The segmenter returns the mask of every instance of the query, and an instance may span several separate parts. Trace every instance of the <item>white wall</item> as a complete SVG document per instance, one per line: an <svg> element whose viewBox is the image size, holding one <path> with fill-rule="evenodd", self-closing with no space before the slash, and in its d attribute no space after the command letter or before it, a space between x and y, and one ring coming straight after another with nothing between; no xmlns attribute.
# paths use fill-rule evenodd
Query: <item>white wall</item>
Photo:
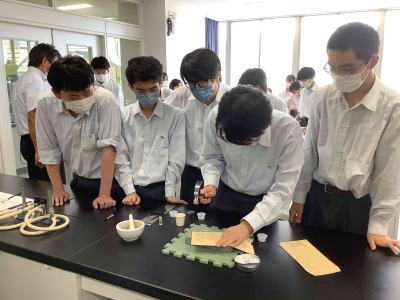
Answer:
<svg viewBox="0 0 400 300"><path fill-rule="evenodd" d="M144 51L144 55L149 56L153 56L159 60L165 68L166 64L166 29L165 6L165 0L148 0L143 2L142 6L143 18L143 29Z"/></svg>
<svg viewBox="0 0 400 300"><path fill-rule="evenodd" d="M166 0L165 18L168 18L168 11L174 12L178 15L177 22L175 25L175 34L166 37L166 60L167 64L165 69L169 77L169 81L176 78L180 80L180 67L183 57L188 53L198 48L205 47L205 12L200 10L199 8L193 8L171 0Z"/></svg>

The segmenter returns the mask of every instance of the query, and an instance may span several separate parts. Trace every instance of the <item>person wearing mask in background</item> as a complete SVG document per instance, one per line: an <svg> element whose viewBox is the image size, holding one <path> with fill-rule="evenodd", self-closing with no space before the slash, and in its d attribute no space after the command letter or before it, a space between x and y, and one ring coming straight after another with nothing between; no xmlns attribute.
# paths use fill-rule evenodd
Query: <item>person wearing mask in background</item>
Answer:
<svg viewBox="0 0 400 300"><path fill-rule="evenodd" d="M204 160L202 171L204 179L204 187L200 192L205 196L200 198L204 204L211 202L211 207L217 210L234 212L243 216L242 221L239 225L228 228L218 242L217 246L236 246L241 244L249 234L257 231L261 228L281 218L287 218L290 203L304 160L302 132L296 121L285 113L272 109L262 90L256 89L248 85L239 85L223 96L218 107L214 108L207 119L204 131L204 143L202 153Z"/></svg>
<svg viewBox="0 0 400 300"><path fill-rule="evenodd" d="M47 75L52 63L61 58L60 53L51 45L42 43L32 48L29 54L28 71L21 76L15 84L13 93L14 109L14 114L17 133L21 136L20 145L20 150L22 155L27 162L28 172L29 178L39 180L50 181L47 171L44 165L40 163L40 158L38 152L35 124L37 103L41 94L48 90L45 83L47 80Z"/></svg>
<svg viewBox="0 0 400 300"><path fill-rule="evenodd" d="M285 100L292 95L289 89L290 85L295 81L296 81L296 77L293 75L288 75L286 78L286 89L279 94L279 97L284 100Z"/></svg>
<svg viewBox="0 0 400 300"><path fill-rule="evenodd" d="M186 164L182 176L180 198L189 203L193 203L194 195L194 189L197 181L204 181L200 169L202 165L201 151L203 146L203 136L204 124L207 117L213 108L217 106L223 95L230 90L230 87L221 83L221 64L219 58L212 50L201 48L188 54L183 58L180 69L182 79L186 86L176 90L167 98L166 103L176 106L182 109L185 114L186 122Z"/></svg>
<svg viewBox="0 0 400 300"><path fill-rule="evenodd" d="M299 108L300 112L297 117L298 120L301 127L307 127L309 116L309 111L311 103L314 101L316 92L319 87L315 81L315 76L316 74L314 69L310 67L303 67L298 73L297 77L297 81L299 81L303 88L300 93L300 101Z"/></svg>
<svg viewBox="0 0 400 300"><path fill-rule="evenodd" d="M267 89L267 78L266 74L262 69L258 68L252 68L254 69L249 69L244 72L239 80L238 84L243 85L250 85L264 92L265 96L269 101L273 109L281 111L287 114L288 113L287 106L286 102L280 98L270 93Z"/></svg>
<svg viewBox="0 0 400 300"><path fill-rule="evenodd" d="M172 91L181 87L182 85L182 84L181 80L177 79L173 79L170 84L169 87Z"/></svg>
<svg viewBox="0 0 400 300"><path fill-rule="evenodd" d="M291 222L366 235L371 249L375 250L377 246L388 247L397 255L396 245L400 249L400 241L394 241L387 237L388 222L393 218L400 205L400 94L382 84L372 69L378 64L380 39L377 31L369 25L356 22L341 26L331 36L327 45L328 61L324 69L333 77L333 83L318 90L315 101L311 103L310 118L305 140L305 162L294 195L290 215Z"/></svg>
<svg viewBox="0 0 400 300"><path fill-rule="evenodd" d="M108 90L113 94L118 105L122 109L125 105L123 92L121 86L117 83L109 78L110 66L109 61L105 57L101 56L100 57L96 57L92 59L91 65L94 71L95 79L94 86L99 86Z"/></svg>
<svg viewBox="0 0 400 300"><path fill-rule="evenodd" d="M295 118L298 114L300 97L300 93L302 89L302 88L301 84L297 81L293 81L289 88L291 95L291 96L286 99L287 104L290 115Z"/></svg>
<svg viewBox="0 0 400 300"><path fill-rule="evenodd" d="M55 206L62 205L69 199L69 195L64 189L60 175L60 160L62 156L66 164L70 166L74 174L74 178L70 185L73 190L82 194L90 200L95 199L92 204L95 209L108 208L116 204L115 199L129 198L134 197L134 190L132 174L125 141L121 138L121 111L117 104L113 95L110 91L99 87L94 87L94 75L92 67L88 64L84 58L77 56L67 56L53 63L50 69L48 78L53 90L42 94L38 103L36 123L38 147L41 163L45 164L52 184L53 190L52 200Z"/></svg>
<svg viewBox="0 0 400 300"><path fill-rule="evenodd" d="M126 72L126 76L130 88L136 95L138 102L123 109L122 114L122 134L127 145L132 168L133 176L137 197L155 199L172 203L188 204L175 196L176 185L180 180L185 164L185 116L181 109L164 103L159 98L159 92L161 87L163 66L156 58L143 56L130 59ZM123 203L130 205L129 201Z"/></svg>
<svg viewBox="0 0 400 300"><path fill-rule="evenodd" d="M168 75L164 72L163 72L161 85L160 94L160 99L163 101L168 98L169 94L170 96L172 92L172 89L169 88L168 83Z"/></svg>

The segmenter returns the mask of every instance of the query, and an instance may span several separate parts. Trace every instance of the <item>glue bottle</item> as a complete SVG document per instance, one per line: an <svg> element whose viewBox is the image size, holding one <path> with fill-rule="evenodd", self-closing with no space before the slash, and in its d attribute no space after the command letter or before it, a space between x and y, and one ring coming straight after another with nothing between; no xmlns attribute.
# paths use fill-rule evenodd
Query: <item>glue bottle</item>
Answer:
<svg viewBox="0 0 400 300"><path fill-rule="evenodd" d="M162 225L163 223L161 215L159 218L159 225Z"/></svg>

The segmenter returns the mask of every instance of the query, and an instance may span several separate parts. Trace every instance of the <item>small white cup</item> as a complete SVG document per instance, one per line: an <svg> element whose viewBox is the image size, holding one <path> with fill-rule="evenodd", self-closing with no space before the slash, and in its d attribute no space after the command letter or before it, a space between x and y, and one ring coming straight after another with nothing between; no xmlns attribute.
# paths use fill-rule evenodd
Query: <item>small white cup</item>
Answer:
<svg viewBox="0 0 400 300"><path fill-rule="evenodd" d="M199 220L204 220L205 219L205 215L207 215L203 212L199 212L197 215Z"/></svg>
<svg viewBox="0 0 400 300"><path fill-rule="evenodd" d="M263 233L259 233L258 235L257 233L258 241L261 242L266 242L266 237L267 239L268 235Z"/></svg>
<svg viewBox="0 0 400 300"><path fill-rule="evenodd" d="M169 212L170 216L170 217L175 218L175 217L178 212L176 210L172 210Z"/></svg>
<svg viewBox="0 0 400 300"><path fill-rule="evenodd" d="M175 216L176 221L176 225L179 226L184 226L185 218L185 214L183 213L177 213Z"/></svg>

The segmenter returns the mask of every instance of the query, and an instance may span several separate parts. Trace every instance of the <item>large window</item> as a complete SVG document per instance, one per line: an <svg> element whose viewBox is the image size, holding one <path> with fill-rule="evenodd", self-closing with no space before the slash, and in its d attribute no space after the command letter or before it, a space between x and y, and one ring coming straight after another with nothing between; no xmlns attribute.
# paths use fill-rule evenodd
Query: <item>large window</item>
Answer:
<svg viewBox="0 0 400 300"><path fill-rule="evenodd" d="M57 0L57 9L70 12L77 13L99 17L111 20L115 20L132 24L139 25L139 6L136 4L128 1L122 0L87 0L83 1L79 0Z"/></svg>
<svg viewBox="0 0 400 300"><path fill-rule="evenodd" d="M249 22L236 22L231 24L231 62L230 83L231 87L236 86L243 72L250 68L259 68L260 46L260 37L261 21L251 21Z"/></svg>
<svg viewBox="0 0 400 300"><path fill-rule="evenodd" d="M282 19L271 19L262 21L261 51L260 58L260 67L267 73L267 83L269 88L277 95L286 88L285 81L286 76L292 73L293 46L295 29L295 18L284 18Z"/></svg>
<svg viewBox="0 0 400 300"><path fill-rule="evenodd" d="M400 93L400 88L398 78L400 67L399 42L400 15L400 11L390 11L386 12L385 23L385 29L384 42L382 62L382 69L381 74L382 82L389 87L394 89Z"/></svg>
<svg viewBox="0 0 400 300"><path fill-rule="evenodd" d="M67 45L67 54L75 56L79 56L83 58L90 64L92 59L92 47L85 46L71 45Z"/></svg>
<svg viewBox="0 0 400 300"><path fill-rule="evenodd" d="M332 33L340 26L350 22L359 22L366 23L377 29L379 21L379 12L363 12L361 13L351 13L330 15L306 17L303 17L301 21L301 35L300 58L300 68L305 67L311 67L315 69L316 73L316 81L321 86L332 83L331 76L323 71L323 67L328 60L326 50L327 43Z"/></svg>

